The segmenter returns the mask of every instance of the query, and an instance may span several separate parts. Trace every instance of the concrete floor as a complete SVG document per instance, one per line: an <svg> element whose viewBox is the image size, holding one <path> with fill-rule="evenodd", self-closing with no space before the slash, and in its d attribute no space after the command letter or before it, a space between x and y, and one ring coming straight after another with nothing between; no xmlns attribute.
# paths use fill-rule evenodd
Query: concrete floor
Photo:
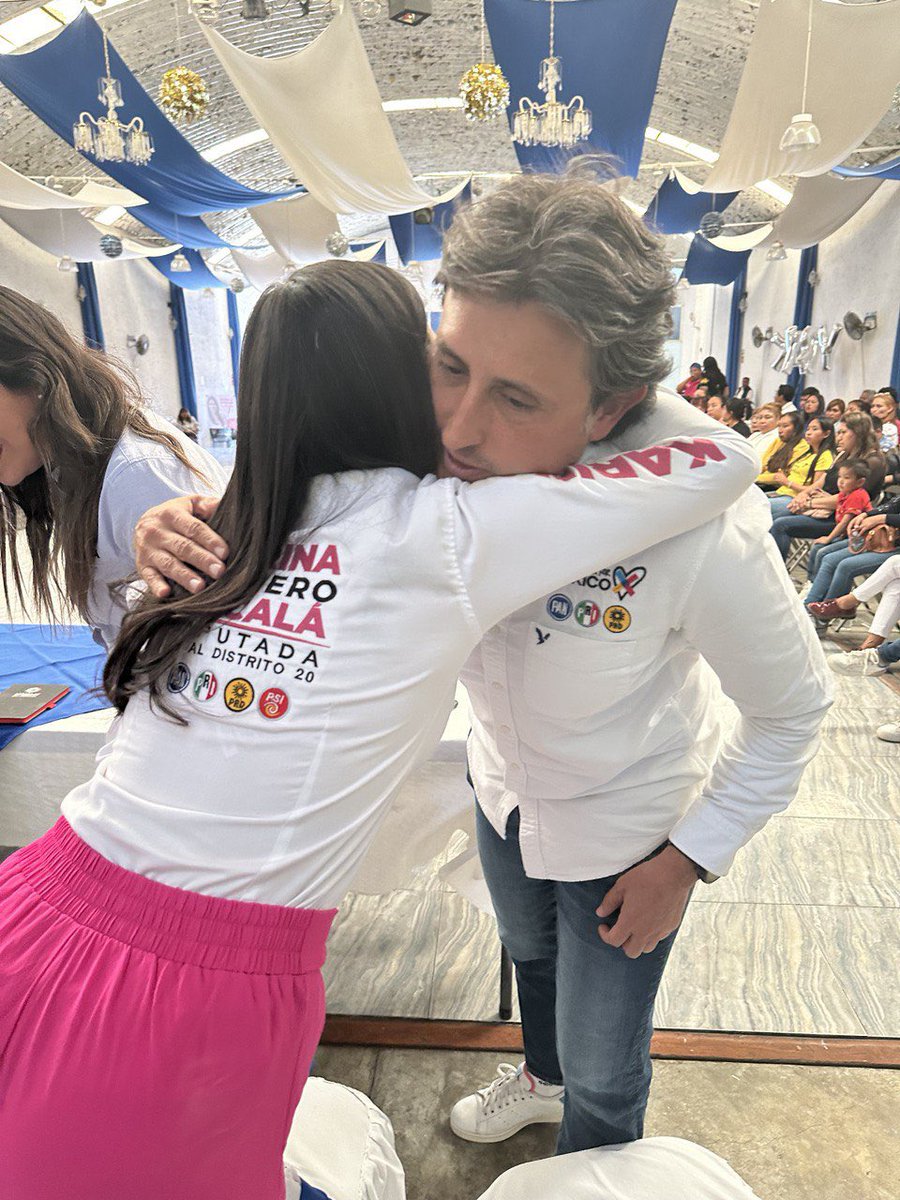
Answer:
<svg viewBox="0 0 900 1200"><path fill-rule="evenodd" d="M763 1200L897 1200L900 1153L900 1072L881 1070L719 1063L657 1062L645 1133L680 1137L705 1145L727 1160ZM450 1131L446 1117L455 1099L492 1078L499 1058L494 1053L325 1047L319 1049L314 1072L367 1092L393 1122L398 1153L406 1171L408 1200L475 1200L501 1172L520 1162L553 1154L556 1128L535 1125L504 1143L484 1147L459 1141Z"/></svg>

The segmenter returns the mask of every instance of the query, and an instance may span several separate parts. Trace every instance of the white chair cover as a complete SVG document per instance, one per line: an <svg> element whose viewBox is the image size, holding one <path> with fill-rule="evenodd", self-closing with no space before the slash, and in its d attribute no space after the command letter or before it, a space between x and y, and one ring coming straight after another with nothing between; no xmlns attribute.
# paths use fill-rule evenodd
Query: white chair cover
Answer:
<svg viewBox="0 0 900 1200"><path fill-rule="evenodd" d="M313 1076L308 1081L293 1121L284 1155L286 1187L288 1200L295 1200L300 1179L324 1192L332 1200L406 1200L404 1171L395 1150L392 1126L385 1114L367 1097L354 1089Z"/></svg>
<svg viewBox="0 0 900 1200"><path fill-rule="evenodd" d="M501 1175L478 1200L520 1200L524 1197L550 1197L568 1200L761 1200L724 1160L705 1148L678 1138L656 1137L625 1145L578 1152L518 1166Z"/></svg>

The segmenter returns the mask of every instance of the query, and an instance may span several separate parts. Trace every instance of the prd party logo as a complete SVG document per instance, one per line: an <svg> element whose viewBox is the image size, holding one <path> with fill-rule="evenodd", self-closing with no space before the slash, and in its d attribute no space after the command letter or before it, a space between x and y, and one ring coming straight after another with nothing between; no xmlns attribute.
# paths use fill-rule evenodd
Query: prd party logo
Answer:
<svg viewBox="0 0 900 1200"><path fill-rule="evenodd" d="M205 670L198 674L194 681L193 690L193 695L198 701L205 702L210 700L214 697L218 690L218 682L216 677L211 671Z"/></svg>
<svg viewBox="0 0 900 1200"><path fill-rule="evenodd" d="M282 688L272 686L268 688L261 694L258 707L262 716L268 719L277 719L285 715L289 706L289 698Z"/></svg>
<svg viewBox="0 0 900 1200"><path fill-rule="evenodd" d="M231 712L242 712L252 704L254 697L254 690L249 680L242 678L235 678L226 685L224 691L224 703Z"/></svg>
<svg viewBox="0 0 900 1200"><path fill-rule="evenodd" d="M606 629L613 633L621 633L626 631L629 627L631 623L631 616L628 610L619 605L615 605L606 609L603 615L603 619Z"/></svg>
<svg viewBox="0 0 900 1200"><path fill-rule="evenodd" d="M588 600L584 600L579 602L575 609L575 619L579 625L589 628L595 626L598 622L601 615L601 611L598 605Z"/></svg>

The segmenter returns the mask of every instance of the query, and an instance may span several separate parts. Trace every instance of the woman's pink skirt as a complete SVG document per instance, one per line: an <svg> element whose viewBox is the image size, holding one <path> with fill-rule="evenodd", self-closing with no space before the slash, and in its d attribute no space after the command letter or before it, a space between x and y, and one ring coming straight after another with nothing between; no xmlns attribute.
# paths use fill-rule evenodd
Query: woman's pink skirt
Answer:
<svg viewBox="0 0 900 1200"><path fill-rule="evenodd" d="M283 1200L282 1152L324 1023L324 991L320 972L334 911L295 909L215 898L163 885L110 863L86 845L62 818L48 834L0 864L0 1196L8 1200Z"/></svg>

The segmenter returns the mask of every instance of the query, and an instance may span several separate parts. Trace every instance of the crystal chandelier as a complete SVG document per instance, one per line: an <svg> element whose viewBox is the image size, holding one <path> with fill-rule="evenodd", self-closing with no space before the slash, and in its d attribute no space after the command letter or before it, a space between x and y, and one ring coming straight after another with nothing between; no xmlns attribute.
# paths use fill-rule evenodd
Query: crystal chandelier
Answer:
<svg viewBox="0 0 900 1200"><path fill-rule="evenodd" d="M821 134L813 119L812 114L806 111L794 115L782 135L779 145L780 151L792 151L805 150L821 144ZM813 11L813 0L809 0L807 36L801 108L806 110L808 80L811 46Z"/></svg>
<svg viewBox="0 0 900 1200"><path fill-rule="evenodd" d="M513 139L521 144L569 148L588 138L592 128L592 117L581 96L576 96L566 105L557 100L557 89L562 87L562 67L560 58L555 55L555 0L550 0L550 23L549 56L541 62L541 77L538 85L547 98L545 103L539 104L526 97L522 97L514 120Z"/></svg>
<svg viewBox="0 0 900 1200"><path fill-rule="evenodd" d="M77 123L73 126L74 145L76 150L89 154L98 161L125 162L145 166L151 159L154 148L150 135L145 132L142 119L136 116L127 125L119 120L117 110L123 106L123 100L120 81L112 77L109 58L108 40L104 31L103 39L105 74L98 82L98 99L107 106L107 116L96 118L88 112L82 112Z"/></svg>

